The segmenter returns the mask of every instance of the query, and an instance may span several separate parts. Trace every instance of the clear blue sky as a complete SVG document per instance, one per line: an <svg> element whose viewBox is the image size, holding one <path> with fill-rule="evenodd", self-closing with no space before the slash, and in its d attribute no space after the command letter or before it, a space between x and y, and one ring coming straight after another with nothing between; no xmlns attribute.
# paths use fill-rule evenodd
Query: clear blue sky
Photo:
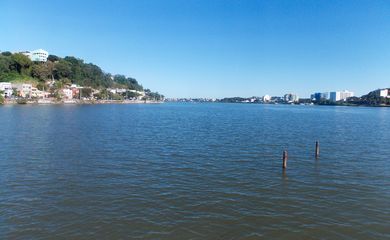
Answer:
<svg viewBox="0 0 390 240"><path fill-rule="evenodd" d="M168 97L210 97L280 95L289 92L296 92L302 97L308 97L311 92L348 89L359 95L380 87L390 87L390 1L345 1L296 1L292 0L280 1L275 0L265 1L160 0L124 1L111 0L87 1L29 1L1 0L0 5L0 50L5 51L31 50L41 48L60 56L75 56L98 65L105 71L135 77L143 86L162 93Z"/></svg>

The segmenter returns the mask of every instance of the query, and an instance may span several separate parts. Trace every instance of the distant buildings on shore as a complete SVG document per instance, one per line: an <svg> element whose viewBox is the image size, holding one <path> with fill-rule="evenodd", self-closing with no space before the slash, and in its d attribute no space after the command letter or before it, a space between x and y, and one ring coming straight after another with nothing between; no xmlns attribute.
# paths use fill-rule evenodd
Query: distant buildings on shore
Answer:
<svg viewBox="0 0 390 240"><path fill-rule="evenodd" d="M4 97L8 97L12 96L13 92L12 84L8 82L0 82L0 91L4 92Z"/></svg>
<svg viewBox="0 0 390 240"><path fill-rule="evenodd" d="M0 82L0 91L3 97L8 99L15 98L20 98L18 97L29 99L33 98L36 99L43 99L53 97L54 94L59 98L65 100L80 99L82 98L81 93L85 88L76 84L66 85L62 88L58 90L58 94L38 89L29 83L20 83ZM146 95L144 91L140 91L129 89L115 88L106 89L107 93L120 95L121 96L126 97L126 99L137 100L143 99ZM98 94L102 92L102 90L94 89L90 88L86 88L86 91L91 93L87 94L92 99L94 95ZM52 87L54 83L50 83L49 87ZM109 97L107 94L107 98Z"/></svg>
<svg viewBox="0 0 390 240"><path fill-rule="evenodd" d="M38 90L38 89L32 86L32 84L26 83L16 83L4 82L0 82L0 91L4 92L3 93L3 96L7 98L11 98L12 96L16 96L24 98L43 98L48 97L49 93L45 91Z"/></svg>
<svg viewBox="0 0 390 240"><path fill-rule="evenodd" d="M284 99L285 102L290 103L294 103L299 102L299 98L298 95L291 93L287 93L289 94L285 94L283 99Z"/></svg>
<svg viewBox="0 0 390 240"><path fill-rule="evenodd" d="M275 96L265 95L261 98L262 102L267 103L290 103L290 104L299 102L299 96L296 94L292 93L288 93L283 96L284 97Z"/></svg>
<svg viewBox="0 0 390 240"><path fill-rule="evenodd" d="M166 98L165 101L168 102L216 102L237 103L265 103L276 104L280 103L289 104L294 104L299 102L299 98L296 94L290 93L289 93L282 96L284 97L266 95L259 97L254 96L249 98L235 97L218 99L212 98Z"/></svg>
<svg viewBox="0 0 390 240"><path fill-rule="evenodd" d="M311 95L311 100L316 101L325 101L327 100L332 102L343 101L347 100L349 98L354 96L354 93L347 90L345 90L343 91L324 92L318 92Z"/></svg>
<svg viewBox="0 0 390 240"><path fill-rule="evenodd" d="M271 100L271 96L269 95L264 95L262 98L263 102L270 102Z"/></svg>
<svg viewBox="0 0 390 240"><path fill-rule="evenodd" d="M346 90L342 91L330 92L330 101L335 102L340 101L344 101L348 99L349 98L354 96L354 94L355 93Z"/></svg>

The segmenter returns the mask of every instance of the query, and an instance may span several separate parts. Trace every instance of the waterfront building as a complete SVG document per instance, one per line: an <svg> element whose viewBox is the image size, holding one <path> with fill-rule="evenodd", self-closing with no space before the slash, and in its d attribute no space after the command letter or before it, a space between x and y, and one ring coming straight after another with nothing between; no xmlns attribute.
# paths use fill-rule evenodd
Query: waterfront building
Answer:
<svg viewBox="0 0 390 240"><path fill-rule="evenodd" d="M329 100L329 93L327 92L318 92L316 93L315 93L311 95L311 99L314 101L320 101Z"/></svg>
<svg viewBox="0 0 390 240"><path fill-rule="evenodd" d="M31 84L27 84L23 83L21 84L12 84L12 88L16 88L16 90L18 94L18 96L25 97L31 97L32 93L32 86Z"/></svg>
<svg viewBox="0 0 390 240"><path fill-rule="evenodd" d="M269 102L271 100L271 96L269 95L264 95L262 98L263 102Z"/></svg>
<svg viewBox="0 0 390 240"><path fill-rule="evenodd" d="M125 93L129 90L128 89L120 88L122 89L118 88L112 89L110 88L106 90L108 90L108 91L114 94L120 94Z"/></svg>
<svg viewBox="0 0 390 240"><path fill-rule="evenodd" d="M112 89L110 88L108 89L107 89L110 93L115 94L116 94L116 89Z"/></svg>
<svg viewBox="0 0 390 240"><path fill-rule="evenodd" d="M13 93L12 84L8 82L0 82L0 91L4 91L3 96L7 98L12 96Z"/></svg>
<svg viewBox="0 0 390 240"><path fill-rule="evenodd" d="M128 90L129 92L133 92L139 94L141 96L145 96L145 92L143 91L132 90Z"/></svg>
<svg viewBox="0 0 390 240"><path fill-rule="evenodd" d="M378 89L374 91L375 95L379 97L390 98L390 88L386 88L384 89Z"/></svg>
<svg viewBox="0 0 390 240"><path fill-rule="evenodd" d="M347 98L355 96L354 95L354 93L347 90L343 90L345 91L340 91L330 92L330 96L329 100L333 102L341 101L345 101Z"/></svg>
<svg viewBox="0 0 390 240"><path fill-rule="evenodd" d="M48 52L42 49L36 49L38 50L31 51L27 51L19 52L22 54L30 58L32 60L30 61L41 62L46 62L49 54Z"/></svg>
<svg viewBox="0 0 390 240"><path fill-rule="evenodd" d="M298 95L290 93L286 94L284 96L284 101L288 103L292 103L300 101L299 100L299 99Z"/></svg>
<svg viewBox="0 0 390 240"><path fill-rule="evenodd" d="M80 86L77 85L77 84L72 84L70 87L71 92L72 90L72 98L80 98L80 89L84 88Z"/></svg>
<svg viewBox="0 0 390 240"><path fill-rule="evenodd" d="M72 99L73 97L73 93L72 89L62 89L62 92L65 98L68 99Z"/></svg>
<svg viewBox="0 0 390 240"><path fill-rule="evenodd" d="M33 87L31 89L31 97L38 98L47 98L49 94L48 92L39 90L37 88Z"/></svg>
<svg viewBox="0 0 390 240"><path fill-rule="evenodd" d="M340 94L340 92L330 92L330 100L333 102L339 101L341 97Z"/></svg>
<svg viewBox="0 0 390 240"><path fill-rule="evenodd" d="M145 94L146 95L144 91L131 90L127 90L130 92L135 93L139 96L135 98L139 99L137 100L141 100L144 96L145 98Z"/></svg>
<svg viewBox="0 0 390 240"><path fill-rule="evenodd" d="M278 96L272 96L270 100L271 102L278 103L282 102L282 97Z"/></svg>

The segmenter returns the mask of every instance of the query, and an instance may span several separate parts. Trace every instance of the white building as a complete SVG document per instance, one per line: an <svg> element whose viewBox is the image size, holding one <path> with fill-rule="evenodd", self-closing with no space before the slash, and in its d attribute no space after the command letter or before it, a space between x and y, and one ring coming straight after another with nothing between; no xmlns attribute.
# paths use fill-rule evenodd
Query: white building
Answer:
<svg viewBox="0 0 390 240"><path fill-rule="evenodd" d="M63 89L62 91L66 99L67 98L68 99L72 99L73 97L73 93L72 89Z"/></svg>
<svg viewBox="0 0 390 240"><path fill-rule="evenodd" d="M29 58L33 61L42 62L46 62L49 54L48 53L48 52L42 49L39 49L35 50L31 52L31 57Z"/></svg>
<svg viewBox="0 0 390 240"><path fill-rule="evenodd" d="M262 99L264 103L265 102L269 102L271 100L271 96L269 95L264 95Z"/></svg>
<svg viewBox="0 0 390 240"><path fill-rule="evenodd" d="M145 92L143 91L131 90L129 90L127 91L135 93L141 96L145 96Z"/></svg>
<svg viewBox="0 0 390 240"><path fill-rule="evenodd" d="M1 91L5 92L3 94L4 97L11 97L13 93L12 84L8 82L0 82L0 91Z"/></svg>
<svg viewBox="0 0 390 240"><path fill-rule="evenodd" d="M300 101L299 100L299 99L298 95L290 93L286 94L284 96L284 101L288 103L292 103Z"/></svg>
<svg viewBox="0 0 390 240"><path fill-rule="evenodd" d="M49 54L48 52L42 49L36 49L38 50L31 51L27 51L19 52L22 54L30 58L32 60L30 61L41 62L46 62Z"/></svg>
<svg viewBox="0 0 390 240"><path fill-rule="evenodd" d="M107 90L112 93L114 94L118 94L125 93L129 90L127 89L122 88L120 89L121 88L116 88L114 89L108 88Z"/></svg>
<svg viewBox="0 0 390 240"><path fill-rule="evenodd" d="M30 84L12 84L12 88L16 88L17 91L19 96L24 97L31 97L32 93L32 85Z"/></svg>
<svg viewBox="0 0 390 240"><path fill-rule="evenodd" d="M346 90L342 91L330 92L330 96L329 100L334 102L341 101L345 101L347 98L355 96L354 95L354 93Z"/></svg>
<svg viewBox="0 0 390 240"><path fill-rule="evenodd" d="M43 91L36 89L38 88L32 87L31 90L31 97L40 98L47 98L49 94L48 92Z"/></svg>
<svg viewBox="0 0 390 240"><path fill-rule="evenodd" d="M390 98L390 89L388 88L384 88L386 89L381 89L375 90L375 94L380 97L389 98Z"/></svg>

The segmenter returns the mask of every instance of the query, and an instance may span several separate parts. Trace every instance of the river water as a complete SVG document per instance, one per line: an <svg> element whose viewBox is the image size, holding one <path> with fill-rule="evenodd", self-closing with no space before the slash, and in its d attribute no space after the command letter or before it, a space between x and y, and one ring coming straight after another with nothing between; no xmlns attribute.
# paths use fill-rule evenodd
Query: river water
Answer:
<svg viewBox="0 0 390 240"><path fill-rule="evenodd" d="M130 105L94 105L0 106L0 239L390 239L390 108L237 104L136 104ZM282 150L288 150L288 169L282 170ZM320 159L314 159L315 140L320 140Z"/></svg>

